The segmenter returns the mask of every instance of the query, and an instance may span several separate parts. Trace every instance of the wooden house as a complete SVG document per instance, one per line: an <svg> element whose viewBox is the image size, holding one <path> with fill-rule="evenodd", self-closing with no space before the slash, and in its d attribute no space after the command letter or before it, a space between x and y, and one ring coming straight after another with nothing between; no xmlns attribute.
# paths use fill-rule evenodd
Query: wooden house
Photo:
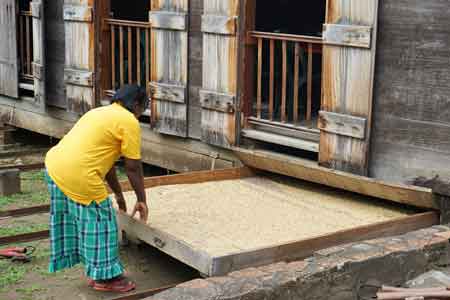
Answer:
<svg viewBox="0 0 450 300"><path fill-rule="evenodd" d="M308 2L291 0L43 0L1 0L0 7L0 110L3 123L61 138L80 116L90 109L107 103L114 90L126 83L137 83L148 88L152 106L142 118L143 136L143 156L145 162L179 172L234 166L241 161L248 165L283 173L289 168L313 165L360 175L405 183L420 177L450 179L450 48L449 3L439 0L317 0Z"/></svg>

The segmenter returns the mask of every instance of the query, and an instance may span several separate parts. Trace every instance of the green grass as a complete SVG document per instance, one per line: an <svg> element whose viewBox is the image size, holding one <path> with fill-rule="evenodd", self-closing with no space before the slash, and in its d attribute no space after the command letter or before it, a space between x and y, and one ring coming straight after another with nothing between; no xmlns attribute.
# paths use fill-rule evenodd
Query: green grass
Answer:
<svg viewBox="0 0 450 300"><path fill-rule="evenodd" d="M27 267L25 264L17 263L12 263L7 260L0 260L0 291L4 292L8 287L17 283L22 280L27 272Z"/></svg>

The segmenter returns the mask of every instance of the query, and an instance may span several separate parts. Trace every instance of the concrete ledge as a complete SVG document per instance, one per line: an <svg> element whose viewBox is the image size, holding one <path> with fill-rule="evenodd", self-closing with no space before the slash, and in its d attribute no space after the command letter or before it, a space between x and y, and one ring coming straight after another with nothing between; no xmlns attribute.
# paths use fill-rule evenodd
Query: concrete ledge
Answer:
<svg viewBox="0 0 450 300"><path fill-rule="evenodd" d="M361 286L365 284L373 284L378 285L385 284L394 285L401 284L429 270L435 266L446 263L449 251L450 227L441 225L390 238L383 238L340 246L316 252L314 256L302 261L280 263L258 268L252 268L232 273L227 276L190 281L165 292L146 299L149 300L217 300L221 299L234 300L242 299L251 300L261 299L270 300L292 300L296 299L311 300L331 299L335 300L356 299Z"/></svg>

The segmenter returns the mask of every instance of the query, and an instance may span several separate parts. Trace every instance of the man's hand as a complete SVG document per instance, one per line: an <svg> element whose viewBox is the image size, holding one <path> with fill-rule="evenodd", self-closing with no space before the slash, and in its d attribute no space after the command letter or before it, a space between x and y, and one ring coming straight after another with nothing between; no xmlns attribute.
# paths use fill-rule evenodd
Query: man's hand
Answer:
<svg viewBox="0 0 450 300"><path fill-rule="evenodd" d="M137 202L135 206L131 215L131 217L135 218L134 217L138 211L140 215L140 220L146 223L147 223L148 217L148 207L146 203L144 202Z"/></svg>
<svg viewBox="0 0 450 300"><path fill-rule="evenodd" d="M115 197L120 211L127 213L127 209L126 202L122 193L118 194L116 194Z"/></svg>

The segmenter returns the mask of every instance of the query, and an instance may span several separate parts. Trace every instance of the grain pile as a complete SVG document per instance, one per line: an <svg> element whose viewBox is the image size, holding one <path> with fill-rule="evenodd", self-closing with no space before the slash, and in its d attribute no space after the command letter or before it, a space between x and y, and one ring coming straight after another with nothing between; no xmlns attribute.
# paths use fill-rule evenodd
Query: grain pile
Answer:
<svg viewBox="0 0 450 300"><path fill-rule="evenodd" d="M150 210L149 225L177 237L193 247L215 256L219 256L241 251L256 249L313 237L359 226L388 220L408 215L408 211L384 206L368 201L365 197L294 180L282 179L273 180L262 177L254 177L245 179L172 186L165 186L148 189L147 193ZM129 210L131 210L136 200L134 193L129 191L126 195Z"/></svg>

